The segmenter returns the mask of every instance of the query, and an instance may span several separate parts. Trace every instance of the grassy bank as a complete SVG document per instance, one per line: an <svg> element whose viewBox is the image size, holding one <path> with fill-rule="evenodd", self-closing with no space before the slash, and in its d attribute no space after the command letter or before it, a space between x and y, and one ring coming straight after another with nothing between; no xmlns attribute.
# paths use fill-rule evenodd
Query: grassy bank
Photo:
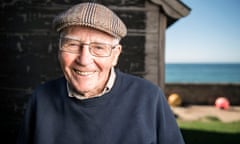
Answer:
<svg viewBox="0 0 240 144"><path fill-rule="evenodd" d="M178 120L179 128L180 126L186 144L232 144L239 143L240 139L240 121L238 122L224 123L213 117L210 117L203 120L195 121L182 121Z"/></svg>

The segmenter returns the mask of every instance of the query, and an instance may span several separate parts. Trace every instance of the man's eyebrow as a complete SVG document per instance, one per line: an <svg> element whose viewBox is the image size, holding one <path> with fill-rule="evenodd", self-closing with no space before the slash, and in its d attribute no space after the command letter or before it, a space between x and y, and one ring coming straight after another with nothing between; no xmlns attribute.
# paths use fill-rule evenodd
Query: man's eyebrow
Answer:
<svg viewBox="0 0 240 144"><path fill-rule="evenodd" d="M69 35L63 35L65 36L61 36L61 38L67 38L79 41L82 41L77 37Z"/></svg>

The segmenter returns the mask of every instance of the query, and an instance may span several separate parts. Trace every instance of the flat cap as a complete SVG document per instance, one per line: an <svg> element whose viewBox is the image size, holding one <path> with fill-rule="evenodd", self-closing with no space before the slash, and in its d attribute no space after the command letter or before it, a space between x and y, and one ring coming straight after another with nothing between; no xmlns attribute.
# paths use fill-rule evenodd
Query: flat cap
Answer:
<svg viewBox="0 0 240 144"><path fill-rule="evenodd" d="M96 3L90 2L84 2L86 3L82 3L75 5L59 15L54 18L53 22L53 26L56 31L59 32L63 29L69 26L84 26L93 28L107 33L117 38L121 38L125 37L127 33L127 29L125 25L121 19L111 10L105 6Z"/></svg>

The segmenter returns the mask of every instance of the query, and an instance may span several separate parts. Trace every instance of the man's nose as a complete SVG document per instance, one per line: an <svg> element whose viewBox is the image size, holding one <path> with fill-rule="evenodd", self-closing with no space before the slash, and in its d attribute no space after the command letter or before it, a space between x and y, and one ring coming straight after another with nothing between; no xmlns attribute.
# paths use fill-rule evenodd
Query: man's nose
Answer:
<svg viewBox="0 0 240 144"><path fill-rule="evenodd" d="M89 45L85 45L87 44L83 45L82 45L79 51L79 56L78 54L77 62L82 65L87 65L92 63L93 61L93 57L90 52L89 49Z"/></svg>

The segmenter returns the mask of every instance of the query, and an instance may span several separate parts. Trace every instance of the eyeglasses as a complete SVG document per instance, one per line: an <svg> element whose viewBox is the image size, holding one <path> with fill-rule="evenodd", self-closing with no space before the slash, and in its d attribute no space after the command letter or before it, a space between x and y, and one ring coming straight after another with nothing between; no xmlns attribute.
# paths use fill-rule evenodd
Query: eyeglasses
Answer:
<svg viewBox="0 0 240 144"><path fill-rule="evenodd" d="M112 51L118 44L114 46L110 45L110 44L94 42L90 43L84 43L78 40L66 37L60 37L60 50L63 51L71 53L78 54L80 53L84 45L88 45L88 49L91 55L98 57L107 57L111 55Z"/></svg>

